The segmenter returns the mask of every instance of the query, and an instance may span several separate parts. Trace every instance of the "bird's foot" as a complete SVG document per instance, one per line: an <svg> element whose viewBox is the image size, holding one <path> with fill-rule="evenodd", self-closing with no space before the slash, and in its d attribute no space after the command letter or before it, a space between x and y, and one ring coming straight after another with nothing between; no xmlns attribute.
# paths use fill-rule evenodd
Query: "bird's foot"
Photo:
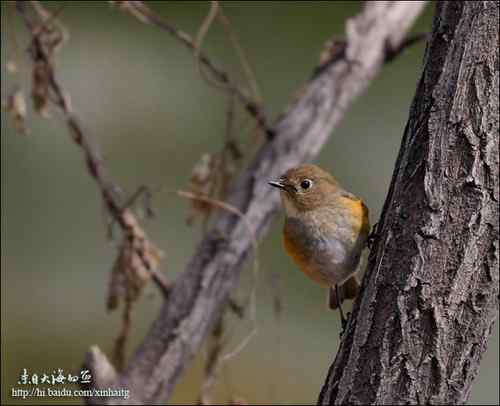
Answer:
<svg viewBox="0 0 500 406"><path fill-rule="evenodd" d="M377 235L376 230L378 223L378 222L374 224L369 235L368 236L367 241L367 245L370 251L374 243L378 237L378 233Z"/></svg>

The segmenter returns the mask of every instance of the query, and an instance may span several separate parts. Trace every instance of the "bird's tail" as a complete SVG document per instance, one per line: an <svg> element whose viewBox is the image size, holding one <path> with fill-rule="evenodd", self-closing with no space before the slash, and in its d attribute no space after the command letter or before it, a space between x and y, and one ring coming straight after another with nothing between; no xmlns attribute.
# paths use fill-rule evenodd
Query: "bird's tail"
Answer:
<svg viewBox="0 0 500 406"><path fill-rule="evenodd" d="M341 285L339 285L336 289L336 285L330 286L329 291L328 304L330 309L336 309L341 305L344 300L349 299L354 299L358 295L360 288L360 283L355 273Z"/></svg>

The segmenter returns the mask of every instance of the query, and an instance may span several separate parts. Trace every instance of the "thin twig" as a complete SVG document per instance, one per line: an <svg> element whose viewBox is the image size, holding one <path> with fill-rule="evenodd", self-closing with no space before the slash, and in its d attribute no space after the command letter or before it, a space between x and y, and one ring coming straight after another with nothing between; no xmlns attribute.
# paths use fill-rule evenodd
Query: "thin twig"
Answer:
<svg viewBox="0 0 500 406"><path fill-rule="evenodd" d="M60 26L60 22L56 18L61 14L65 7L65 5L63 5L59 6L53 13L47 11L39 2L39 1L32 0L31 3L32 6L42 19L43 19L44 23L43 25L46 27L50 24L52 23L56 23Z"/></svg>
<svg viewBox="0 0 500 406"><path fill-rule="evenodd" d="M50 96L49 100L57 106L63 114L71 136L73 140L83 151L88 172L95 180L101 193L102 199L111 217L118 223L124 234L138 239L139 243L133 246L145 269L149 271L153 280L161 291L164 296L168 293L169 288L168 284L155 269L156 254L158 250L149 242L140 228L135 217L129 209L122 208L114 196L114 191L116 187L109 177L101 158L80 125L76 116L72 110L67 96L56 78L53 65L52 44L47 45L44 41L44 34L47 24L55 18L38 2L31 2L41 21L29 17L23 4L18 3L17 9L21 15L26 26L32 35L31 55L36 66L42 66L47 78L47 86Z"/></svg>
<svg viewBox="0 0 500 406"><path fill-rule="evenodd" d="M228 100L226 114L224 145L220 154L220 169L219 167L220 185L218 188L218 197L225 198L228 190L229 183L234 173L235 168L230 166L237 161L241 160L242 156L234 138L235 102L234 93L230 92L228 95Z"/></svg>
<svg viewBox="0 0 500 406"><path fill-rule="evenodd" d="M42 42L42 33L48 22L54 18L49 12L44 9L41 3L33 2L35 10L41 19L41 23L28 16L24 2L17 2L17 9L27 28L32 33L32 56L34 63L43 63L47 69L48 85L52 96L50 100L60 109L64 116L72 139L83 151L88 171L97 184L106 207L111 216L119 225L125 234L133 233L137 224L134 216L128 208L123 209L115 199L114 194L116 187L109 177L103 162L96 150L83 130L75 114L72 109L67 95L56 78L51 55ZM143 263L144 267L151 272L152 268L150 261L143 252L137 252ZM152 272L153 279L164 294L168 284L160 283L160 279Z"/></svg>
<svg viewBox="0 0 500 406"><path fill-rule="evenodd" d="M253 98L260 104L262 102L262 98L261 94L256 78L256 76L243 49L240 44L235 32L229 19L223 11L222 7L219 7L218 17L222 24L240 61L243 71L249 84L253 94Z"/></svg>
<svg viewBox="0 0 500 406"><path fill-rule="evenodd" d="M216 65L201 49L198 53L199 61L210 71L215 79L221 84L234 91L240 101L248 113L255 118L259 127L266 133L268 137L272 137L274 133L269 125L262 108L257 101L252 99L246 92L235 84L226 72ZM135 17L141 22L155 26L167 32L190 50L196 51L197 45L190 35L180 30L154 13L143 1L121 1L111 3L116 4L124 11Z"/></svg>
<svg viewBox="0 0 500 406"><path fill-rule="evenodd" d="M257 239L252 226L244 214L237 208L225 202L206 196L199 195L183 190L179 190L177 195L193 200L199 200L217 207L236 215L242 219L251 235L252 244L253 244L254 252L256 255L258 248L258 244Z"/></svg>
<svg viewBox="0 0 500 406"><path fill-rule="evenodd" d="M403 52L408 48L417 43L423 40L428 40L430 35L429 33L417 33L406 38L395 48L386 41L386 48L385 63L391 62Z"/></svg>
<svg viewBox="0 0 500 406"><path fill-rule="evenodd" d="M17 9L31 35L30 55L33 63L33 76L32 98L37 112L43 116L47 116L49 102L57 106L64 116L71 138L83 151L88 171L97 184L106 208L113 220L119 224L124 236L115 265L111 274L111 281L109 285L107 305L109 311L115 309L121 299L125 300L122 329L115 343L114 359L119 369L122 369L125 362L125 348L131 326L132 303L140 297L146 283L152 279L166 298L169 292L168 282L158 273L156 268L162 253L149 241L131 210L121 205L115 198L114 193L117 188L110 178L101 158L83 130L71 106L69 98L56 78L54 63L54 53L64 39L63 27L56 21L56 16L63 8L58 9L55 14L51 14L37 1L30 1L36 17L29 17L24 2L17 2Z"/></svg>
<svg viewBox="0 0 500 406"><path fill-rule="evenodd" d="M217 199L189 192L189 191L180 190L177 192L179 196L194 200L202 201L209 204L222 209L236 215L241 218L250 234L250 237L252 244L254 252L254 274L257 274L259 269L258 254L258 243L256 235L254 230L252 226L244 214L237 208L227 203Z"/></svg>
<svg viewBox="0 0 500 406"><path fill-rule="evenodd" d="M149 271L151 274L152 279L160 290L161 291L164 298L167 298L170 292L171 287L165 276L157 269L155 268L150 268Z"/></svg>
<svg viewBox="0 0 500 406"><path fill-rule="evenodd" d="M127 300L123 309L122 318L122 325L121 330L118 336L115 341L112 358L115 366L117 370L123 370L125 363L125 350L129 335L130 334L132 310L132 303Z"/></svg>
<svg viewBox="0 0 500 406"><path fill-rule="evenodd" d="M194 53L197 62L197 66L201 77L211 86L218 88L231 94L235 94L232 84L220 81L219 79L215 79L204 71L202 62L199 56L204 39L207 34L209 29L217 17L221 10L218 1L212 0L210 3L210 9L207 15L202 22L194 40L194 44L195 48Z"/></svg>

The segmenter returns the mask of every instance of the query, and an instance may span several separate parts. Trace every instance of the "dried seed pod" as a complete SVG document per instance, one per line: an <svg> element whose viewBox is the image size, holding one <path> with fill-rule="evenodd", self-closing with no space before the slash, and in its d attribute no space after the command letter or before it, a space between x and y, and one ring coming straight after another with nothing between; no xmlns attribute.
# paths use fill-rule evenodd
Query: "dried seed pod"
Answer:
<svg viewBox="0 0 500 406"><path fill-rule="evenodd" d="M124 234L122 242L120 246L118 256L113 267L108 291L107 310L114 310L122 299L129 303L136 301L140 296L146 284L151 278L151 271L156 269L163 255L161 251L149 241L144 231L139 225L134 215L129 211L125 211L123 215L126 222L128 231Z"/></svg>
<svg viewBox="0 0 500 406"><path fill-rule="evenodd" d="M25 121L27 114L27 110L25 98L23 92L21 88L17 89L9 95L6 100L2 102L2 107L11 117L13 121L15 127L17 131L24 135L30 134Z"/></svg>
<svg viewBox="0 0 500 406"><path fill-rule="evenodd" d="M187 189L197 195L205 197L210 197L213 192L215 187L216 175L215 171L218 159L213 155L207 153L207 154L202 155L199 162L193 168ZM186 220L188 224L192 224L195 218L199 216L206 219L210 214L213 208L212 205L203 200L191 200L191 207L190 212Z"/></svg>
<svg viewBox="0 0 500 406"><path fill-rule="evenodd" d="M34 61L32 73L32 98L35 111L43 117L49 117L49 111L48 107L49 99L50 73L51 75L50 66L44 60Z"/></svg>

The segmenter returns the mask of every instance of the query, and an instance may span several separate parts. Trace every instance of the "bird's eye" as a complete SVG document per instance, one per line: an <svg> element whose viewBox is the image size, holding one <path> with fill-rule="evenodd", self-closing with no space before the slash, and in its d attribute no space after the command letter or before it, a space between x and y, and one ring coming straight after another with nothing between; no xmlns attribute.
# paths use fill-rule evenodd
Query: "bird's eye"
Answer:
<svg viewBox="0 0 500 406"><path fill-rule="evenodd" d="M312 185L312 181L308 179L306 179L301 182L301 188L304 189L309 189Z"/></svg>

